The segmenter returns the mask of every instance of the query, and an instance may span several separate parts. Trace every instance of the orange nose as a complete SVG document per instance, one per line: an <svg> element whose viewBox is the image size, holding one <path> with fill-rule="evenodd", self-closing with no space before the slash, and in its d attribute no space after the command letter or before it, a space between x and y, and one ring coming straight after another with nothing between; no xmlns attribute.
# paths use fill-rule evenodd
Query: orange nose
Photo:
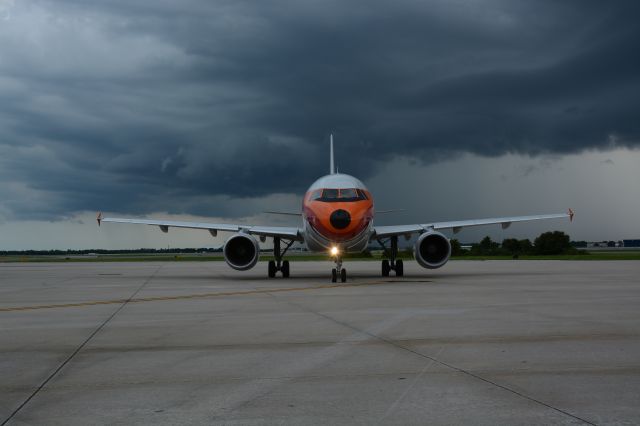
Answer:
<svg viewBox="0 0 640 426"><path fill-rule="evenodd" d="M312 200L308 200L303 203L304 214L312 228L326 238L335 241L345 241L353 238L368 227L373 215L373 204L370 198L369 199L353 202L327 202Z"/></svg>

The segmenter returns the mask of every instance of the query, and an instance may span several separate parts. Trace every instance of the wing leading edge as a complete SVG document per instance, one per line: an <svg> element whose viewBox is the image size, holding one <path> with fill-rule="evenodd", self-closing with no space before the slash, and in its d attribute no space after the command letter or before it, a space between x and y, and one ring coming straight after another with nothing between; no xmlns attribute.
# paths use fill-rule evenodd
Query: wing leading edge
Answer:
<svg viewBox="0 0 640 426"><path fill-rule="evenodd" d="M572 221L574 213L570 208L567 213L520 216L465 220L444 222L438 222L427 224L397 225L399 226L378 226L374 227L375 231L373 238L381 238L402 235L410 235L416 233L421 233L430 230L441 230L450 229L457 233L464 228L478 226L496 224L501 224L502 228L505 229L515 222L568 218Z"/></svg>
<svg viewBox="0 0 640 426"><path fill-rule="evenodd" d="M207 230L215 237L218 231L229 232L242 232L254 235L268 237L279 237L288 239L301 241L302 237L300 229L295 227L263 226L213 223L148 219L114 218L108 218L102 217L102 213L99 213L97 219L99 225L104 222L117 223L142 224L157 226L164 232L168 232L169 227Z"/></svg>

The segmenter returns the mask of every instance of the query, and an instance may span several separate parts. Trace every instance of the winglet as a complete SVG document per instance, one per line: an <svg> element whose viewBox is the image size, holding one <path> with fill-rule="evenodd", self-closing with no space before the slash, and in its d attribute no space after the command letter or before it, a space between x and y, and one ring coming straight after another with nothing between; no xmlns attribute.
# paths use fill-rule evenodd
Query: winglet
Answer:
<svg viewBox="0 0 640 426"><path fill-rule="evenodd" d="M96 219L99 227L101 224L101 222L103 217L102 212L100 212L97 214L97 218Z"/></svg>
<svg viewBox="0 0 640 426"><path fill-rule="evenodd" d="M574 214L575 214L573 210L570 208L568 209L568 213L570 220L571 223L573 220Z"/></svg>
<svg viewBox="0 0 640 426"><path fill-rule="evenodd" d="M335 174L334 156L333 141L333 134L331 134L330 137L330 174Z"/></svg>

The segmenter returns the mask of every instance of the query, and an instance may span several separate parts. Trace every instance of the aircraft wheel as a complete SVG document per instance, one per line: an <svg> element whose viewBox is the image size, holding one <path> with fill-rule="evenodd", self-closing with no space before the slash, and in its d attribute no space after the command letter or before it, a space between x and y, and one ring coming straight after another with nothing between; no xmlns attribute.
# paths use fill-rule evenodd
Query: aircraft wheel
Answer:
<svg viewBox="0 0 640 426"><path fill-rule="evenodd" d="M396 263L396 276L399 277L403 276L404 272L403 267L403 261L401 260L397 260Z"/></svg>
<svg viewBox="0 0 640 426"><path fill-rule="evenodd" d="M387 259L383 259L385 260L382 260L382 276L385 277L389 276L390 268L389 262Z"/></svg>
<svg viewBox="0 0 640 426"><path fill-rule="evenodd" d="M346 273L346 269L341 269L341 282L344 283L346 282L347 275Z"/></svg>
<svg viewBox="0 0 640 426"><path fill-rule="evenodd" d="M289 261L285 260L282 263L282 274L284 278L288 278L290 275L290 268Z"/></svg>
<svg viewBox="0 0 640 426"><path fill-rule="evenodd" d="M273 260L268 262L268 277L270 278L274 278L276 274L276 269L275 260L274 262Z"/></svg>
<svg viewBox="0 0 640 426"><path fill-rule="evenodd" d="M333 268L332 271L332 283L336 283L337 281L337 272L335 268Z"/></svg>

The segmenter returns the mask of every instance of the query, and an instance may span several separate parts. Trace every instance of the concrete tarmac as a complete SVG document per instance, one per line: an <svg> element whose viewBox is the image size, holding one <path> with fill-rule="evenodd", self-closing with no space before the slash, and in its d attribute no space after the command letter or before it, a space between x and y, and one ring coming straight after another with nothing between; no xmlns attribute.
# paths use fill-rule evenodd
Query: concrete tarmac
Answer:
<svg viewBox="0 0 640 426"><path fill-rule="evenodd" d="M0 264L0 424L27 425L223 424L227 425L300 424L328 425L525 424L640 424L640 261L453 261L437 271L426 271L413 262L405 262L405 278L380 278L378 262L345 262L350 277L346 285L332 285L329 280L330 262L292 261L290 279L267 279L265 262L248 272L233 272L224 262Z"/></svg>

